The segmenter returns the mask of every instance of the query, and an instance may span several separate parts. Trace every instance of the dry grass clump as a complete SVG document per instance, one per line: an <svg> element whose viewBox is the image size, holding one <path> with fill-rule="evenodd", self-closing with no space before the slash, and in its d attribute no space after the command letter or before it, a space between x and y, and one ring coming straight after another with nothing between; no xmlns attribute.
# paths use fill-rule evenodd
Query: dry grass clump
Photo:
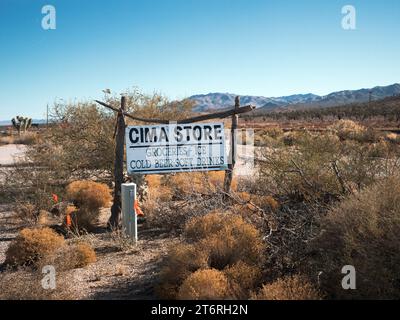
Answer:
<svg viewBox="0 0 400 320"><path fill-rule="evenodd" d="M294 146L301 138L301 134L300 132L290 131L288 132L286 132L283 134L282 141L285 146Z"/></svg>
<svg viewBox="0 0 400 320"><path fill-rule="evenodd" d="M82 242L78 243L67 246L61 247L58 251L51 255L49 255L40 261L40 266L50 265L54 266L57 271L65 271L74 269L78 268L82 268L97 261L96 254L93 248L89 244Z"/></svg>
<svg viewBox="0 0 400 320"><path fill-rule="evenodd" d="M94 210L108 205L112 198L110 188L105 184L89 181L84 180L82 181L76 181L71 183L67 186L66 193L68 199L74 203L77 207L82 208L86 208Z"/></svg>
<svg viewBox="0 0 400 320"><path fill-rule="evenodd" d="M75 181L67 186L66 191L67 198L74 203L74 205L80 209L73 214L71 216L73 225L77 228L90 230L100 214L100 208L108 206L112 198L110 188L105 184L89 181Z"/></svg>
<svg viewBox="0 0 400 320"><path fill-rule="evenodd" d="M54 253L58 249L64 245L65 241L63 237L59 235L51 229L46 227L47 228L23 229L16 238L10 245L7 250L5 263L8 265L28 265L34 263L43 258Z"/></svg>
<svg viewBox="0 0 400 320"><path fill-rule="evenodd" d="M164 298L168 299L172 299L176 297L179 287L184 280L186 278L192 273L200 269L208 268L208 257L205 251L199 251L197 247L191 244L181 243L171 249L165 261L165 264L161 271L160 277L161 283L157 288L157 293Z"/></svg>
<svg viewBox="0 0 400 320"><path fill-rule="evenodd" d="M78 298L74 290L74 282L69 278L67 274L61 273L56 274L56 289L44 289L42 285L42 280L46 275L41 273L41 269L37 272L33 272L25 270L17 270L19 271L12 272L8 271L0 273L0 300L74 300Z"/></svg>
<svg viewBox="0 0 400 320"><path fill-rule="evenodd" d="M344 140L349 139L353 139L358 135L363 134L366 130L366 128L362 126L351 120L346 119L342 119L329 126L328 129L329 130L336 134L340 139Z"/></svg>
<svg viewBox="0 0 400 320"><path fill-rule="evenodd" d="M25 222L29 223L30 224L34 224L37 222L39 213L36 206L33 204L29 202L24 202L26 203L19 203L15 208L15 214L16 212L18 218Z"/></svg>
<svg viewBox="0 0 400 320"><path fill-rule="evenodd" d="M320 300L322 299L321 295L309 281L303 277L298 275L280 278L279 279L270 284L265 284L262 288L257 294L253 295L253 299L258 300Z"/></svg>
<svg viewBox="0 0 400 320"><path fill-rule="evenodd" d="M315 272L322 271L321 286L332 298L379 299L400 299L400 254L398 249L400 245L400 177L395 176L386 179L366 189L360 193L349 197L332 209L326 217L322 219L321 224L322 231L319 237L315 239L313 246L317 254L317 259L313 264L318 268ZM342 290L341 281L344 276L341 272L342 266L351 265L356 268L357 290Z"/></svg>
<svg viewBox="0 0 400 320"><path fill-rule="evenodd" d="M169 187L177 198L185 198L185 196L193 194L212 194L219 191L223 190L223 186L225 173L224 171L212 171L208 172L202 172L180 173L175 174L168 177L165 181L165 186ZM232 185L232 190L237 190L237 180L233 178Z"/></svg>
<svg viewBox="0 0 400 320"><path fill-rule="evenodd" d="M236 264L229 266L223 270L224 273L229 280L230 286L230 293L231 297L237 299L241 300L249 298L252 290L256 288L262 277L261 269L256 266L247 264L242 261L236 262Z"/></svg>
<svg viewBox="0 0 400 320"><path fill-rule="evenodd" d="M227 297L229 293L229 284L227 279L225 275L220 271L213 269L203 269L195 272L185 279L179 290L178 299L183 300L218 300L223 299Z"/></svg>
<svg viewBox="0 0 400 320"><path fill-rule="evenodd" d="M187 223L184 232L185 238L190 242L196 242L202 251L208 252L209 265L213 268L221 270L230 265L242 260L250 264L256 264L260 259L260 255L263 249L263 244L259 233L256 228L244 221L242 217L232 214L210 213L205 216L194 218Z"/></svg>
<svg viewBox="0 0 400 320"><path fill-rule="evenodd" d="M261 262L264 246L257 230L251 225L245 222L242 217L228 213L224 214L214 212L201 217L194 218L187 223L184 232L184 237L188 243L183 243L171 249L161 273L161 283L159 293L163 298L172 299L178 297L187 299L192 298L206 298L208 293L213 298L225 298L229 291L230 296L236 298L248 296L250 289L254 289L260 273L259 266ZM185 280L197 270L214 269L228 278L227 288L220 292L215 290L210 293L200 288L209 286L208 282L201 284L206 273L200 273L182 287ZM221 296L215 297L214 292L219 292ZM240 275L241 271L247 274Z"/></svg>

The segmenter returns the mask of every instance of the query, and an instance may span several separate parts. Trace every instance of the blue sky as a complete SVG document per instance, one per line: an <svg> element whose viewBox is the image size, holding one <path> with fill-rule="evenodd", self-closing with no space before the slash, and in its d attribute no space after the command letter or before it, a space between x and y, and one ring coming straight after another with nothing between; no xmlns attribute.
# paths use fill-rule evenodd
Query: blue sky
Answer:
<svg viewBox="0 0 400 320"><path fill-rule="evenodd" d="M7 120L19 113L37 118L44 118L46 104L61 98L67 101L102 98L102 89L109 88L118 93L130 87L137 86L147 93L160 92L174 99L201 93L228 92L244 95L278 96L299 93L327 94L333 91L391 84L400 81L400 40L400 1L396 0L302 0L108 0L0 0L0 120ZM341 26L341 8L349 3L357 9L357 30L343 30ZM43 30L41 7L47 4L54 5L57 11L57 30Z"/></svg>

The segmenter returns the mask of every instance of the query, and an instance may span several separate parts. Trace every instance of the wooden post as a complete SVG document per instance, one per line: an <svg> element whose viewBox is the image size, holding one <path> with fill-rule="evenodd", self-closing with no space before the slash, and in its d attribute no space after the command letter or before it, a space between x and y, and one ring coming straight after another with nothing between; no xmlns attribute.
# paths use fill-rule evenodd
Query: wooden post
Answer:
<svg viewBox="0 0 400 320"><path fill-rule="evenodd" d="M225 194L230 192L233 176L233 171L236 163L237 153L237 136L236 132L238 127L238 116L239 115L236 114L232 115L231 136L231 146L229 158L232 162L228 164L228 169L225 173L224 186L224 190ZM238 110L240 107L240 99L238 95L235 99L235 110Z"/></svg>
<svg viewBox="0 0 400 320"><path fill-rule="evenodd" d="M121 186L124 181L123 171L124 157L124 147L125 127L125 123L124 114L126 107L126 97L122 95L121 100L121 106L117 118L116 141L115 151L114 174L114 180L115 184L114 193L113 204L111 208L111 216L109 220L109 225L114 228L118 228L120 224L121 210Z"/></svg>

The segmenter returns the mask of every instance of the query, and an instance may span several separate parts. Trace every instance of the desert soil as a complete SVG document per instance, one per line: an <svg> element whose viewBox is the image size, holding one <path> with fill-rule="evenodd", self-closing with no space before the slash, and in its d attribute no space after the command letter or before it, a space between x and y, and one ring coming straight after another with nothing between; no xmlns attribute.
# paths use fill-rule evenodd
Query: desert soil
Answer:
<svg viewBox="0 0 400 320"><path fill-rule="evenodd" d="M24 153L26 149L26 146L24 145L9 144L7 145L0 146L0 166L3 165L10 165L16 160L19 158L23 157Z"/></svg>

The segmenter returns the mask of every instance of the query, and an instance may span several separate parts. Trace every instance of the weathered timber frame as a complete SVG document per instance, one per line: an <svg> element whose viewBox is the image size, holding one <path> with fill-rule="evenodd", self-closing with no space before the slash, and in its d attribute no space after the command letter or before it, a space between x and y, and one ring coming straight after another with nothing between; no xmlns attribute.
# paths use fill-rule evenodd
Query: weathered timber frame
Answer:
<svg viewBox="0 0 400 320"><path fill-rule="evenodd" d="M255 106L249 105L241 107L239 95L235 99L235 104L234 109L215 113L197 116L181 120L173 120L147 119L134 116L126 112L126 97L122 95L120 108L116 108L106 103L96 100L95 102L117 113L117 116L115 132L116 146L115 151L114 174L114 183L115 181L113 204L111 208L111 216L109 220L110 227L115 228L119 226L121 213L121 185L123 181L124 139L126 125L125 121L125 117L138 121L147 123L166 124L172 123L177 124L183 124L215 119L223 119L232 116L231 135L231 147L229 156L231 160L225 173L224 184L224 190L225 194L229 194L233 177L233 171L236 163L237 151L237 146L236 131L238 127L238 115L249 112L255 109Z"/></svg>

